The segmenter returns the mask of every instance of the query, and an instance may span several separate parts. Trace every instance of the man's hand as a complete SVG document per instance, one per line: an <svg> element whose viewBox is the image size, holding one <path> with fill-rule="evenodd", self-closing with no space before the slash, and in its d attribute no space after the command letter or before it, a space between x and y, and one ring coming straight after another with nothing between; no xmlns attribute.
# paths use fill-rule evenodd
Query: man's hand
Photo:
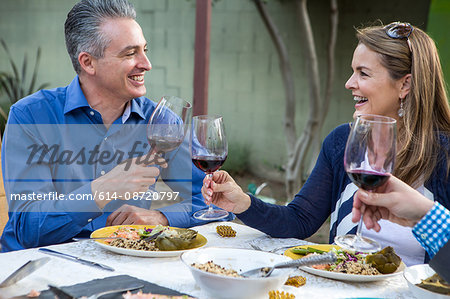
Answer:
<svg viewBox="0 0 450 299"><path fill-rule="evenodd" d="M123 205L115 211L108 217L106 222L106 226L121 225L143 224L144 225L157 225L159 224L167 226L169 224L167 218L160 212L156 210L149 210L129 205Z"/></svg>
<svg viewBox="0 0 450 299"><path fill-rule="evenodd" d="M118 165L104 175L91 182L91 186L92 194L97 196L94 199L97 205L102 210L109 201L105 200L101 200L101 194L116 194L118 199L129 199L131 194L135 192L141 193L146 191L150 185L154 184L160 172L158 168L148 165L154 165L156 161L158 165L164 168L167 167L167 163L162 158L158 158L155 162L153 154L147 161L146 156L142 157L137 157L126 161Z"/></svg>
<svg viewBox="0 0 450 299"><path fill-rule="evenodd" d="M378 232L381 228L378 222L381 219L385 219L403 226L413 227L433 206L434 202L430 200L411 187L392 175L387 182L372 192L367 192L363 190L359 189L354 196L352 215L352 221L355 222L359 221L362 212L363 214L363 221L368 229L373 229Z"/></svg>

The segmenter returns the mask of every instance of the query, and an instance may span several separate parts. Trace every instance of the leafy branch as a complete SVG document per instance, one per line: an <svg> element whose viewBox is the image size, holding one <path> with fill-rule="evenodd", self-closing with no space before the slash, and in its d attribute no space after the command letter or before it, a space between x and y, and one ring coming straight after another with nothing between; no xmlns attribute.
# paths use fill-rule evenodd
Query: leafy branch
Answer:
<svg viewBox="0 0 450 299"><path fill-rule="evenodd" d="M36 82L37 80L39 64L41 55L41 51L40 46L37 50L34 68L32 71L31 79L28 87L26 83L27 82L28 66L27 54L25 54L20 71L12 57L6 42L0 38L0 42L7 55L11 67L13 72L12 74L2 71L0 74L0 86L6 94L9 99L11 105L18 101L20 99L38 90L46 88L50 83L44 83L35 89ZM8 116L4 109L0 107L0 116L6 121Z"/></svg>

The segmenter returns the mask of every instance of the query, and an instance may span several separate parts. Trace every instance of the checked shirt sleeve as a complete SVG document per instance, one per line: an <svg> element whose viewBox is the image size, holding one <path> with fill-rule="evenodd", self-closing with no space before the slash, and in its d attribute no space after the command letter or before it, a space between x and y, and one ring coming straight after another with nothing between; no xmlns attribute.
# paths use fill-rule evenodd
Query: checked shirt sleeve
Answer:
<svg viewBox="0 0 450 299"><path fill-rule="evenodd" d="M440 204L441 203L436 202L433 207L413 228L413 233L418 241L425 249L427 251L431 258L449 241L450 237L450 211Z"/></svg>

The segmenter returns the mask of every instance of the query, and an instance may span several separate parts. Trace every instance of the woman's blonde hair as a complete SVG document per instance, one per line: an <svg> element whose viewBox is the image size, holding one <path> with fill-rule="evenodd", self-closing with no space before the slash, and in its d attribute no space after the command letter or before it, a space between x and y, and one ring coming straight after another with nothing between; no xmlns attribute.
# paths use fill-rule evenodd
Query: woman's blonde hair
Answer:
<svg viewBox="0 0 450 299"><path fill-rule="evenodd" d="M412 52L405 38L397 39L388 36L383 26L373 26L357 30L357 37L360 43L381 55L381 63L389 72L392 79L397 80L411 73L411 90L403 101L404 116L400 118L398 135L400 147L397 151L396 160L395 175L413 187L417 187L429 179L438 163L443 159L447 159L446 172L448 176L450 165L448 157L448 140L450 133L450 111L443 74L437 49L434 42L424 31L416 27L409 36Z"/></svg>

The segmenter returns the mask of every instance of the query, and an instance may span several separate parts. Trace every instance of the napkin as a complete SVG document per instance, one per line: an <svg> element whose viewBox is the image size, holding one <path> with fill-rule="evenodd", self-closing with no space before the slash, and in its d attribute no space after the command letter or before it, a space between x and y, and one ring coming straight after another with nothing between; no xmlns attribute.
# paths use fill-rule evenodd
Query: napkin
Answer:
<svg viewBox="0 0 450 299"><path fill-rule="evenodd" d="M174 296L186 295L171 289L167 288L127 275L121 275L117 276L112 276L101 279L97 279L82 283L69 286L57 286L69 294L75 296L73 297L90 296L105 291L116 289L125 288L131 285L141 284L145 286L140 289L145 293L149 293ZM47 299L55 299L54 293L49 290L41 291L39 298ZM100 298L104 299L123 299L122 293L114 293L116 294L105 295ZM134 293L138 292L138 289L131 292ZM27 297L19 297L23 299Z"/></svg>

